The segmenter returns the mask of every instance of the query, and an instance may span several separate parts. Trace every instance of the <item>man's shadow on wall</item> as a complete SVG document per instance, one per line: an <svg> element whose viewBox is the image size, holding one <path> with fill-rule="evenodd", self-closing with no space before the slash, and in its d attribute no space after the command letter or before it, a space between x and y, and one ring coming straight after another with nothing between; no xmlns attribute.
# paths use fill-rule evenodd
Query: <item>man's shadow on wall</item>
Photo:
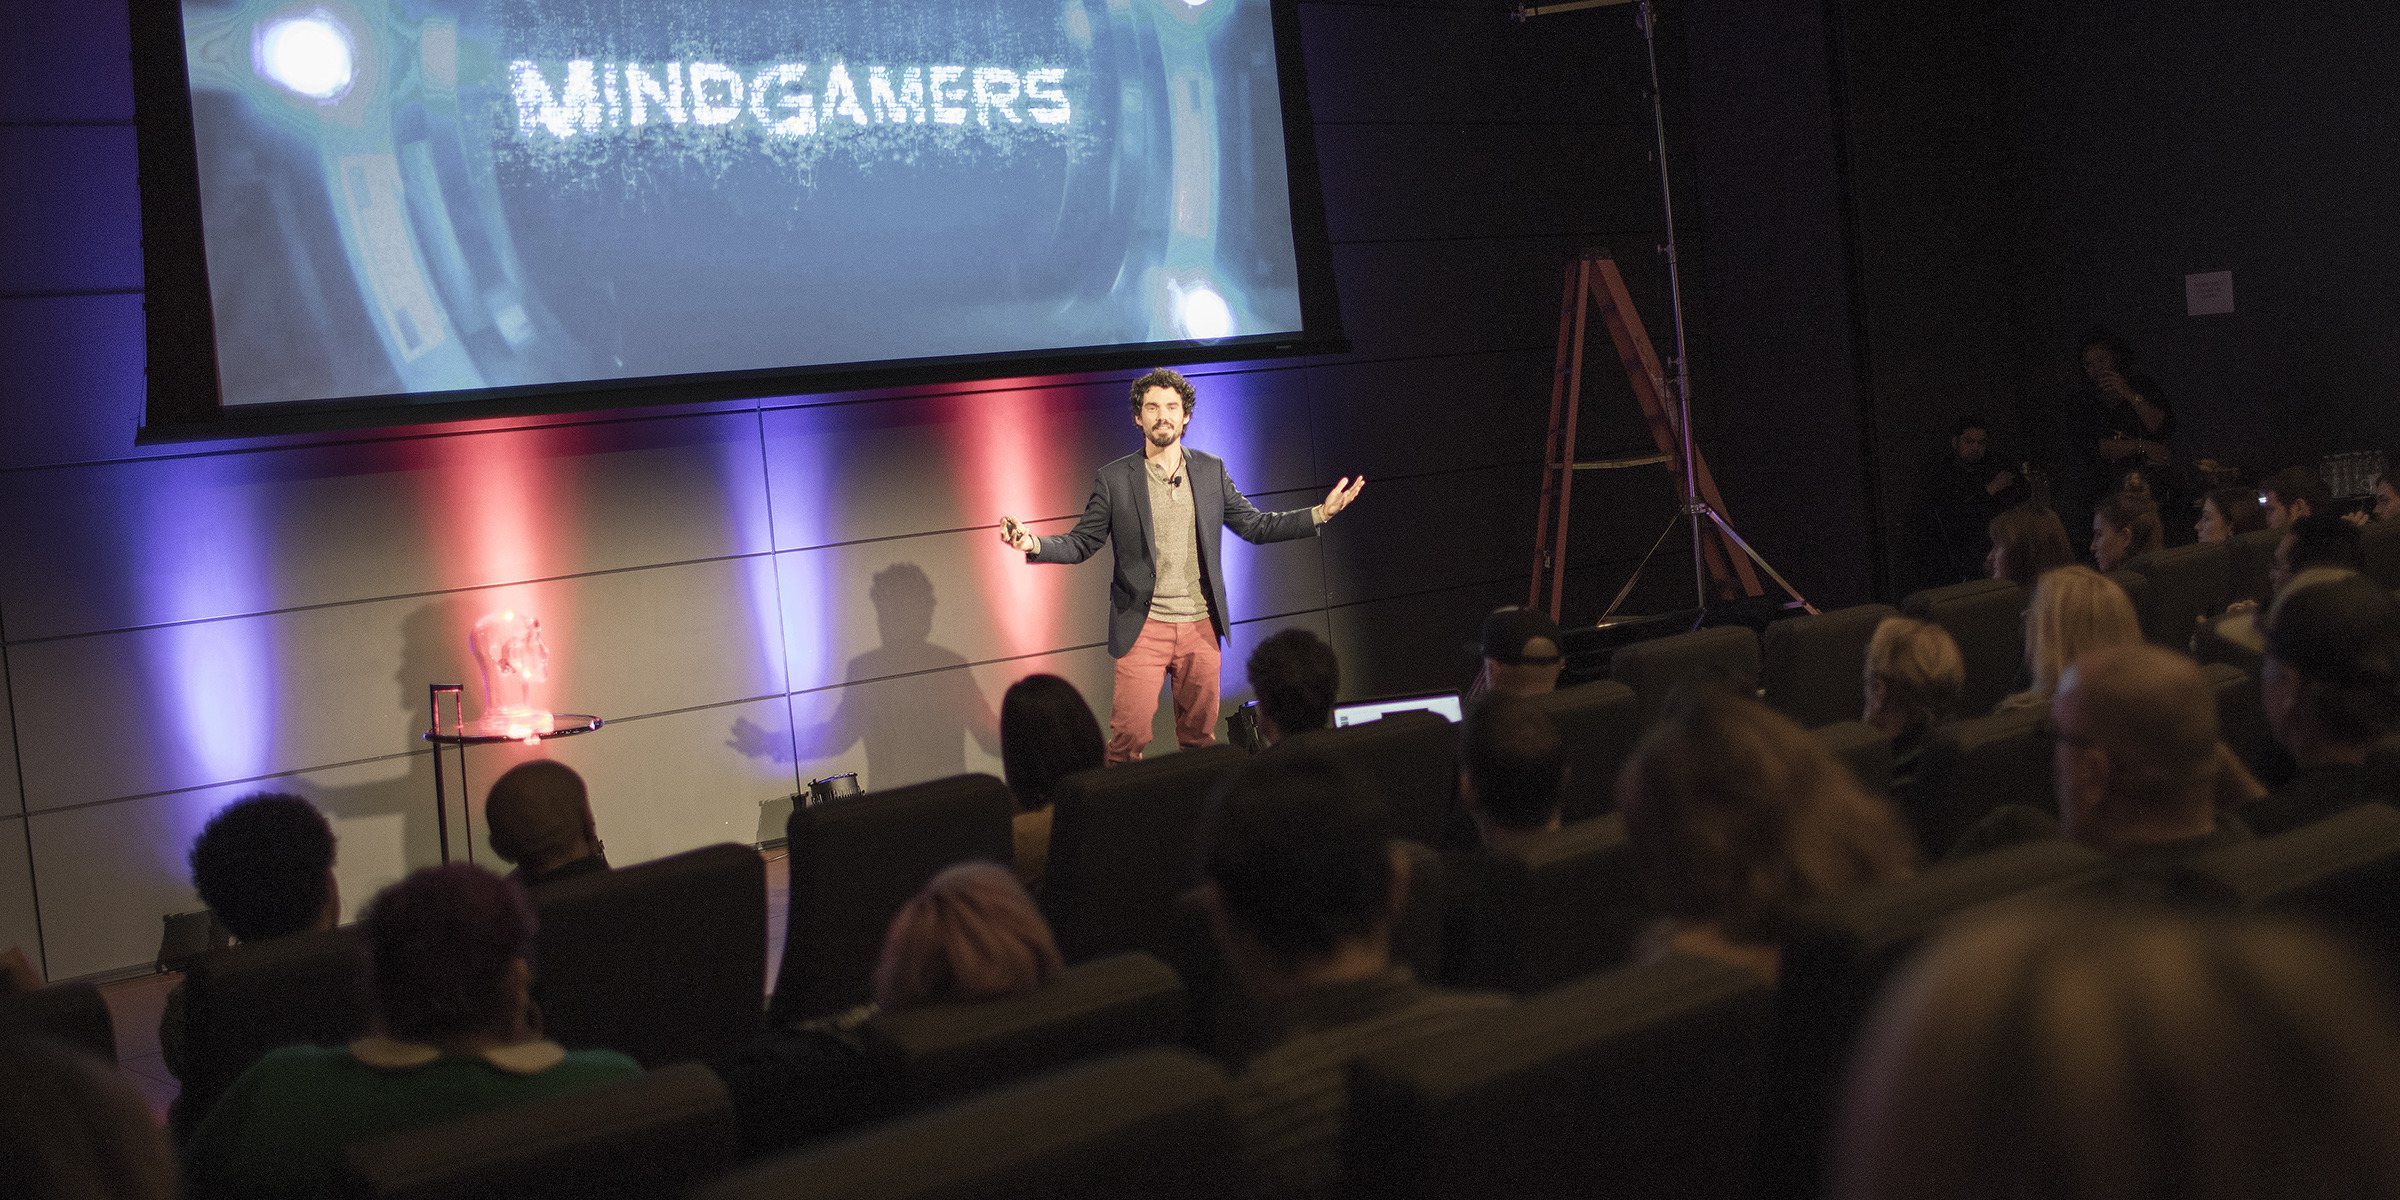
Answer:
<svg viewBox="0 0 2400 1200"><path fill-rule="evenodd" d="M901 561L876 572L868 594L875 607L881 644L849 661L840 705L826 721L802 726L788 739L745 718L736 719L727 745L748 756L779 762L822 760L839 755L863 741L868 759L863 787L886 789L965 772L965 741L971 735L986 754L999 754L998 721L990 703L974 680L963 655L930 642L936 599L931 580L917 564Z"/></svg>

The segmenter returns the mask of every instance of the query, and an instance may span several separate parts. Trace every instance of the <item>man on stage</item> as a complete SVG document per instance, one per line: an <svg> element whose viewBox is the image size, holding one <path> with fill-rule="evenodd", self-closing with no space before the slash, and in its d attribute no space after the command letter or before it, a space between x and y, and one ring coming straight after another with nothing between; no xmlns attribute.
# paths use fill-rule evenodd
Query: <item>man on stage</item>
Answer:
<svg viewBox="0 0 2400 1200"><path fill-rule="evenodd" d="M1061 535L1036 539L1012 517L1003 517L999 535L1033 562L1074 564L1086 560L1107 540L1115 548L1108 649L1116 661L1107 761L1137 760L1148 743L1162 680L1172 675L1177 743L1185 749L1213 744L1219 704L1220 643L1229 628L1220 555L1221 525L1258 544L1309 536L1357 497L1365 480L1343 478L1310 510L1261 513L1237 490L1220 459L1182 444L1196 400L1193 386L1178 372L1161 367L1135 380L1131 390L1133 418L1146 438L1141 452L1100 467L1086 510L1074 528Z"/></svg>

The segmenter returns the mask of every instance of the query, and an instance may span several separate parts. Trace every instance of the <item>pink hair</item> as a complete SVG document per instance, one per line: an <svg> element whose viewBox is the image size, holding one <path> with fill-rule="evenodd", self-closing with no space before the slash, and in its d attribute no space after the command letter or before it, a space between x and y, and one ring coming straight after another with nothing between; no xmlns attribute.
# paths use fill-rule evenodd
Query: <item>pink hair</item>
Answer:
<svg viewBox="0 0 2400 1200"><path fill-rule="evenodd" d="M888 930L873 981L876 1003L887 1012L941 1000L980 1000L1032 992L1059 976L1064 963L1050 929L1012 872L993 864L976 860L942 870L896 914Z"/></svg>

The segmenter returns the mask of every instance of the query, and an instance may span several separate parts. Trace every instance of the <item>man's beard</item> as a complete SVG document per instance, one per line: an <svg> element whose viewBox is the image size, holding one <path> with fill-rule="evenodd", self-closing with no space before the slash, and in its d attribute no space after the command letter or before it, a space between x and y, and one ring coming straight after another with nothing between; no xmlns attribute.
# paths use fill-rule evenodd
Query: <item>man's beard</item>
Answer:
<svg viewBox="0 0 2400 1200"><path fill-rule="evenodd" d="M1154 446L1163 449L1174 444L1180 438L1180 430L1166 425L1152 426L1147 436Z"/></svg>

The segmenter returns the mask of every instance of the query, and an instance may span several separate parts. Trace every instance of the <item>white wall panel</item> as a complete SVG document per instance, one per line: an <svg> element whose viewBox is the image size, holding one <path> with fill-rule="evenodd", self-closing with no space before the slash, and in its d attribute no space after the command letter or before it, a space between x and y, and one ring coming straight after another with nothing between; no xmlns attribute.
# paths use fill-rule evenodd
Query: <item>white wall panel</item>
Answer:
<svg viewBox="0 0 2400 1200"><path fill-rule="evenodd" d="M805 691L843 683L1105 642L1110 568L1106 551L1075 567L1027 563L990 529L975 529L787 552L777 556L792 691ZM1045 535L1065 526L1064 518L1034 528ZM878 592L879 575L890 586Z"/></svg>
<svg viewBox="0 0 2400 1200"><path fill-rule="evenodd" d="M19 562L0 585L12 639L19 640L750 553L769 549L756 414L736 411L603 424L583 424L35 470L0 475L0 541L15 547Z"/></svg>
<svg viewBox="0 0 2400 1200"><path fill-rule="evenodd" d="M35 907L35 895L26 840L26 826L22 817L0 818L0 952L12 947L21 948L29 960L39 968L42 964L40 937Z"/></svg>
<svg viewBox="0 0 2400 1200"><path fill-rule="evenodd" d="M353 920L374 892L416 868L437 862L429 755L422 754L287 776L252 783L187 791L32 815L33 856L44 909L43 929L55 979L135 965L155 957L163 915L202 907L189 882L188 847L212 814L237 798L262 791L282 791L304 796L326 813L337 837L335 872L346 920ZM452 849L460 849L455 825Z"/></svg>
<svg viewBox="0 0 2400 1200"><path fill-rule="evenodd" d="M515 605L542 617L552 655L549 705L619 718L783 692L771 631L772 563L762 556L582 577L541 585L389 600L12 646L28 803L39 810L402 753L419 745L428 682L466 682L470 719L481 707L465 637L483 612Z"/></svg>
<svg viewBox="0 0 2400 1200"><path fill-rule="evenodd" d="M1028 675L1049 672L1077 686L1105 728L1109 704L1112 663L1103 646L880 679L873 682L793 696L792 705L800 726L791 740L798 748L798 778L803 780L856 771L868 789L887 789L967 771L1004 775L998 754L997 719L1008 686Z"/></svg>
<svg viewBox="0 0 2400 1200"><path fill-rule="evenodd" d="M788 549L994 523L1005 513L1028 519L1080 512L1088 495L1093 467L1135 449L1136 435L1118 385L1000 389L766 411L765 446L778 547Z"/></svg>

